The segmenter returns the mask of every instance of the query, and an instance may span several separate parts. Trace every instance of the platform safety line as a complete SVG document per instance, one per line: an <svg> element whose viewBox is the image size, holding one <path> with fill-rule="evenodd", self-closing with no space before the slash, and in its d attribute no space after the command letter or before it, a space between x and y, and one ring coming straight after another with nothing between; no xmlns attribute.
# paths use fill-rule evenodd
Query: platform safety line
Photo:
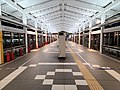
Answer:
<svg viewBox="0 0 120 90"><path fill-rule="evenodd" d="M94 68L81 56L78 52L77 54L84 62L88 63L88 66L92 69Z"/></svg>
<svg viewBox="0 0 120 90"><path fill-rule="evenodd" d="M69 51L70 51L73 58L77 64L80 70L83 75L83 76L87 82L89 86L90 90L105 90L103 88L94 77L90 72L85 66L79 59L70 47L69 46Z"/></svg>
<svg viewBox="0 0 120 90"><path fill-rule="evenodd" d="M10 74L6 77L0 81L0 90L1 90L7 85L20 74L25 70L28 68L26 67L19 67L19 68Z"/></svg>
<svg viewBox="0 0 120 90"><path fill-rule="evenodd" d="M43 52L47 52L48 50L49 49L45 49L44 51L43 49Z"/></svg>

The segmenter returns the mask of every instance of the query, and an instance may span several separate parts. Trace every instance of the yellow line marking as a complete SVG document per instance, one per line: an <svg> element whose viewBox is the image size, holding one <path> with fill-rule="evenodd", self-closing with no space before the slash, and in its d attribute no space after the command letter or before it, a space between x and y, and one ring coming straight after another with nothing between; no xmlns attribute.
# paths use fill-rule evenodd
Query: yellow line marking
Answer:
<svg viewBox="0 0 120 90"><path fill-rule="evenodd" d="M73 58L77 64L77 65L79 68L83 75L83 76L87 82L89 86L90 90L105 90L103 88L94 77L90 72L85 66L79 59L76 55L71 48L68 48L71 53L71 54ZM69 47L68 44L67 46Z"/></svg>

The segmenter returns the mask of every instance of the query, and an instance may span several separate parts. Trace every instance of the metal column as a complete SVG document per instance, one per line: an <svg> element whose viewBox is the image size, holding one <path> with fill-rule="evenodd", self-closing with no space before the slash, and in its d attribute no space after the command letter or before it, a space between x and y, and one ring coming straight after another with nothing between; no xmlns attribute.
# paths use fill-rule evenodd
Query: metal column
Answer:
<svg viewBox="0 0 120 90"><path fill-rule="evenodd" d="M100 40L100 53L102 53L102 49L103 41L103 33L104 27L101 27ZM102 25L105 21L105 13L103 13L101 17L101 23Z"/></svg>
<svg viewBox="0 0 120 90"><path fill-rule="evenodd" d="M51 44L51 39L52 35L50 32L50 42Z"/></svg>
<svg viewBox="0 0 120 90"><path fill-rule="evenodd" d="M91 31L92 33L91 29L92 25L92 20L90 20L89 25L89 30L90 28L89 33L89 50L91 47Z"/></svg>
<svg viewBox="0 0 120 90"><path fill-rule="evenodd" d="M45 43L49 42L47 40L47 31L44 33L46 34L45 39Z"/></svg>
<svg viewBox="0 0 120 90"><path fill-rule="evenodd" d="M74 44L75 42L75 32L74 34Z"/></svg>
<svg viewBox="0 0 120 90"><path fill-rule="evenodd" d="M37 30L36 30L35 29L36 41L36 48L38 48L38 35ZM36 21L35 24L35 28L37 29L37 23Z"/></svg>
<svg viewBox="0 0 120 90"><path fill-rule="evenodd" d="M26 53L28 53L28 38L27 33L27 29L28 28L24 27L23 28L25 32L25 43L26 49ZM25 14L24 13L22 18L23 20L23 24L27 25L27 19Z"/></svg>
<svg viewBox="0 0 120 90"><path fill-rule="evenodd" d="M38 35L37 30L35 30L36 38L36 48L38 48Z"/></svg>
<svg viewBox="0 0 120 90"><path fill-rule="evenodd" d="M83 41L82 45L84 46L84 42L85 38L84 35L85 37L84 33L85 35L84 29L85 31L85 25L83 25Z"/></svg>
<svg viewBox="0 0 120 90"><path fill-rule="evenodd" d="M27 29L28 28L24 27L23 28L25 32L25 41L26 49L26 53L28 53L28 38L27 33Z"/></svg>
<svg viewBox="0 0 120 90"><path fill-rule="evenodd" d="M79 29L79 46L80 44L80 27Z"/></svg>

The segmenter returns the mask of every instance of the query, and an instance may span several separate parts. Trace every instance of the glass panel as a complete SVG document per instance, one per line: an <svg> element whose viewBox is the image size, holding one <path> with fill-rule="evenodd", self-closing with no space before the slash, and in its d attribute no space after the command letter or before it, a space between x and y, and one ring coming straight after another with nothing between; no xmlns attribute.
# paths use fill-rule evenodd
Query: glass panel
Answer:
<svg viewBox="0 0 120 90"><path fill-rule="evenodd" d="M117 46L117 42L118 38L117 40L118 36L118 32L115 32L114 37L114 46Z"/></svg>
<svg viewBox="0 0 120 90"><path fill-rule="evenodd" d="M11 46L11 33L9 32L3 32L3 48L10 48Z"/></svg>
<svg viewBox="0 0 120 90"><path fill-rule="evenodd" d="M108 40L109 34L108 33L104 33L103 36L103 45L108 45Z"/></svg>
<svg viewBox="0 0 120 90"><path fill-rule="evenodd" d="M13 33L13 39L12 40L13 46L19 46L19 33Z"/></svg>
<svg viewBox="0 0 120 90"><path fill-rule="evenodd" d="M40 45L42 41L41 39L41 35L38 35L38 45Z"/></svg>
<svg viewBox="0 0 120 90"><path fill-rule="evenodd" d="M114 32L111 32L110 35L109 45L112 46L114 46Z"/></svg>
<svg viewBox="0 0 120 90"><path fill-rule="evenodd" d="M24 34L20 34L20 45L25 45L25 35Z"/></svg>
<svg viewBox="0 0 120 90"><path fill-rule="evenodd" d="M118 41L119 39L118 43L119 48L120 46L120 31L119 33L119 38Z"/></svg>

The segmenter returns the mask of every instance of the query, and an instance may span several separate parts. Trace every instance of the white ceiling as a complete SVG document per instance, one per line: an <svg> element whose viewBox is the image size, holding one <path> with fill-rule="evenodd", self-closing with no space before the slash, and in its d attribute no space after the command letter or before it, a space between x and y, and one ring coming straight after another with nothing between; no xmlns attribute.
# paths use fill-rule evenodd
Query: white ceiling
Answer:
<svg viewBox="0 0 120 90"><path fill-rule="evenodd" d="M34 25L34 21L38 21L41 25L41 26L45 28L49 31L52 32L65 31L69 32L73 32L78 30L78 26L82 25L85 22L87 22L92 18L96 17L97 14L100 14L105 10L106 10L106 16L109 17L114 14L119 13L120 9L120 0L2 0L2 11L8 12L9 13L17 17L22 18L22 12L21 14L17 7L16 6L20 8L20 10L22 9L29 19L30 17L32 21L28 20L31 24L33 23ZM96 18L100 18L100 15L99 16ZM14 4L16 5L13 5ZM109 6L106 6L107 5ZM110 10L107 10L108 9Z"/></svg>

